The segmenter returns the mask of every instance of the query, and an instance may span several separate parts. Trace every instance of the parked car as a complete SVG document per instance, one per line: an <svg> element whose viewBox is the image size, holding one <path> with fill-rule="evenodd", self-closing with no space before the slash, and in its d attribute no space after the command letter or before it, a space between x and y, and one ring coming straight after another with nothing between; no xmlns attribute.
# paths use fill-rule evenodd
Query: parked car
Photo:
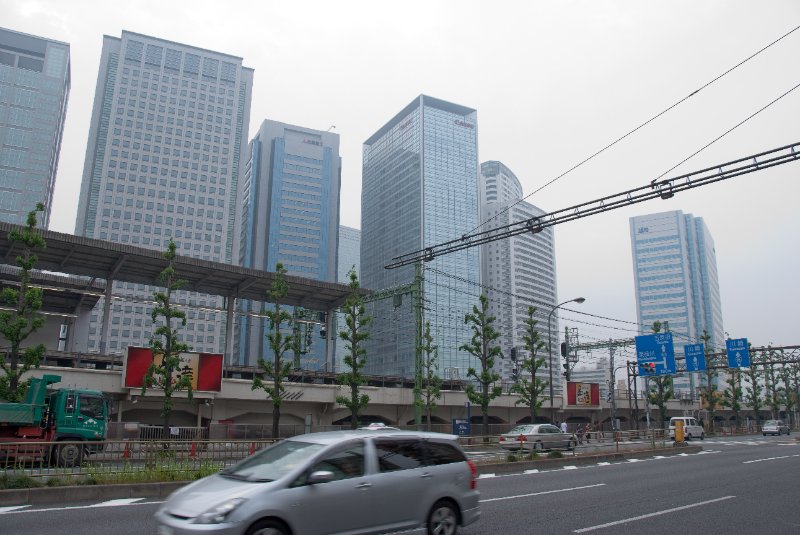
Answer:
<svg viewBox="0 0 800 535"><path fill-rule="evenodd" d="M683 422L684 436L685 440L691 440L695 438L702 440L705 438L704 429L694 417L672 417L670 419L668 432L670 440L675 440L675 436L676 422L681 421Z"/></svg>
<svg viewBox="0 0 800 535"><path fill-rule="evenodd" d="M499 445L503 448L509 450L517 450L521 448L528 450L539 451L547 449L564 448L572 450L577 446L577 439L574 434L562 432L557 426L549 424L530 424L516 426L508 432L499 436Z"/></svg>
<svg viewBox="0 0 800 535"><path fill-rule="evenodd" d="M781 420L767 420L762 427L763 436L767 436L768 434L775 435L779 436L784 433L789 436L790 430L788 425Z"/></svg>
<svg viewBox="0 0 800 535"><path fill-rule="evenodd" d="M428 432L356 430L306 434L286 439L260 451L229 468L190 484L173 493L155 514L160 535L181 535L201 533L252 535L304 535L346 533L351 534L408 531L454 535L459 527L478 521L480 514L476 467L465 456L456 436Z"/></svg>

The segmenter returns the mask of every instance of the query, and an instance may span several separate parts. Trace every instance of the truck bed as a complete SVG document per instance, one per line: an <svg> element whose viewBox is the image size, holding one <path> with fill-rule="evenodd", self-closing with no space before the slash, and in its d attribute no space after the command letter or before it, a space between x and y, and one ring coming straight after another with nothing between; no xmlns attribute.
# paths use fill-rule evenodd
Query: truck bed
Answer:
<svg viewBox="0 0 800 535"><path fill-rule="evenodd" d="M18 403L0 403L0 425L7 424L18 426L16 425L38 426L42 418L42 405Z"/></svg>

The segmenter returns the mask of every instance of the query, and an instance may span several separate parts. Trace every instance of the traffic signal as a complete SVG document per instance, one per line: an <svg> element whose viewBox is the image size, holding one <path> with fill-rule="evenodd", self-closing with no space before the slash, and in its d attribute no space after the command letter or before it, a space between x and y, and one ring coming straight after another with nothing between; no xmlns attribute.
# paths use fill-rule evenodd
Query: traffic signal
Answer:
<svg viewBox="0 0 800 535"><path fill-rule="evenodd" d="M560 347L561 356L564 357L566 357L568 352L568 347L566 342L561 342Z"/></svg>
<svg viewBox="0 0 800 535"><path fill-rule="evenodd" d="M640 368L641 368L643 374L648 374L648 375L656 373L655 372L655 368L656 366L654 362L650 362L646 363L640 364Z"/></svg>
<svg viewBox="0 0 800 535"><path fill-rule="evenodd" d="M517 351L515 347L512 347L510 351L510 357L512 361L516 361L517 355Z"/></svg>
<svg viewBox="0 0 800 535"><path fill-rule="evenodd" d="M563 374L563 375L566 379L568 382L570 379L570 372L569 365L568 363L564 363L563 366L565 370L565 371Z"/></svg>

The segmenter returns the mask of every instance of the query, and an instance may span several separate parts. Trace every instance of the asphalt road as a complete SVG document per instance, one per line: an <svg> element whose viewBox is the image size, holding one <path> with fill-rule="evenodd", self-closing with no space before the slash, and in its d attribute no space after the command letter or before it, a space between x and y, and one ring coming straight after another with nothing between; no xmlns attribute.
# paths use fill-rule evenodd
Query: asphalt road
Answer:
<svg viewBox="0 0 800 535"><path fill-rule="evenodd" d="M464 535L595 533L600 534L753 533L800 534L800 444L785 437L757 437L705 440L703 453L561 469L545 472L482 476L478 483L482 496L482 520L462 531ZM159 502L115 500L107 503L71 504L67 507L42 507L0 508L0 533L53 534L112 533L120 535L155 534L156 526L152 518Z"/></svg>

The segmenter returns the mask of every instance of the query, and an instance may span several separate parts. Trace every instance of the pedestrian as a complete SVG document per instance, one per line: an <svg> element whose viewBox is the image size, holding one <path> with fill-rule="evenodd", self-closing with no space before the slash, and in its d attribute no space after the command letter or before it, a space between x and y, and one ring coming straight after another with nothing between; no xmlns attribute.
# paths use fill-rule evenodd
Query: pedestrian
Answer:
<svg viewBox="0 0 800 535"><path fill-rule="evenodd" d="M562 433L567 433L568 430L566 421L562 421L561 425L560 426Z"/></svg>
<svg viewBox="0 0 800 535"><path fill-rule="evenodd" d="M585 435L587 444L589 443L590 439L590 432L592 431L592 427L590 423L586 423L584 431Z"/></svg>

